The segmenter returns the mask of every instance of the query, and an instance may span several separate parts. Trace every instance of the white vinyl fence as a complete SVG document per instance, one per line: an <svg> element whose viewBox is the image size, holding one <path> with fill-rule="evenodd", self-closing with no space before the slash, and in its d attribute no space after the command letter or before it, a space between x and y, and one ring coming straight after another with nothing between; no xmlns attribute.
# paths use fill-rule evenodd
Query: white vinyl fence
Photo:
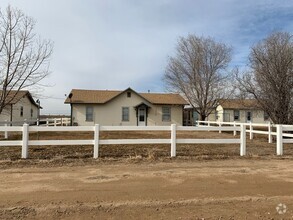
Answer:
<svg viewBox="0 0 293 220"><path fill-rule="evenodd" d="M205 121L197 121L197 123L199 127L203 126L208 128L211 127L216 127L211 125L215 125L219 128L220 128L224 125L229 125L235 127L244 125L249 127L250 128L245 131L250 134L249 135L250 140L254 139L253 138L253 134L261 134L268 135L268 142L272 144L272 136L276 136L276 151L277 155L283 155L283 144L286 143L293 143L293 129L293 125L274 125L270 123L270 122L266 124L256 123L247 123L227 122ZM266 127L267 131L260 130L256 130L255 127ZM276 128L276 132L272 132L272 128ZM238 133L237 132L236 130L233 132L234 136ZM219 129L219 133L221 133L221 129ZM291 132L292 134L288 133L285 132Z"/></svg>
<svg viewBox="0 0 293 220"><path fill-rule="evenodd" d="M32 120L28 120L24 119L23 121L0 121L0 126L23 126L23 124L28 124L31 126L70 126L71 119L67 117L63 117L65 118L51 118ZM5 139L8 139L8 132L7 129L4 133Z"/></svg>
<svg viewBox="0 0 293 220"><path fill-rule="evenodd" d="M29 126L28 124L24 124L22 127L18 126L1 126L0 131L18 132L22 132L22 140L11 140L0 141L0 146L21 146L22 150L21 158L28 158L28 150L29 146L50 145L93 145L94 150L93 157L98 159L99 153L99 145L136 144L170 144L171 148L171 157L176 157L176 144L240 144L240 156L246 155L246 135L245 126L241 125L236 127L227 126L217 127L192 127L176 126L176 124L172 124L171 126L102 126L98 125L92 126L86 126L64 127L60 126L50 127ZM171 135L171 139L100 139L99 131L170 131ZM29 132L45 132L43 131L54 132L93 131L94 133L94 140L29 140ZM219 131L236 131L240 132L240 138L226 139L178 139L176 136L176 131Z"/></svg>
<svg viewBox="0 0 293 220"><path fill-rule="evenodd" d="M276 126L269 122L267 124L263 123L247 123L231 122L227 122L209 121L197 121L197 125L200 126L211 126L215 125L219 127L224 126L222 125L227 125L236 127L237 126L244 125L249 128L245 130L247 131L245 132L249 133L249 137L251 141L253 138L253 134L263 134L268 135L268 142L271 143L272 143L272 136L277 134L276 132L272 132L272 128ZM265 130L256 130L255 127L262 127L267 129ZM236 130L235 132L234 130L234 137L237 133ZM221 133L221 131L218 132Z"/></svg>
<svg viewBox="0 0 293 220"><path fill-rule="evenodd" d="M30 124L28 125L45 126L69 126L71 121L71 119L67 117L62 117L64 118L47 118L43 119L29 120L25 119L21 121L7 121L9 120L4 121L0 121L0 126L21 126L25 123Z"/></svg>

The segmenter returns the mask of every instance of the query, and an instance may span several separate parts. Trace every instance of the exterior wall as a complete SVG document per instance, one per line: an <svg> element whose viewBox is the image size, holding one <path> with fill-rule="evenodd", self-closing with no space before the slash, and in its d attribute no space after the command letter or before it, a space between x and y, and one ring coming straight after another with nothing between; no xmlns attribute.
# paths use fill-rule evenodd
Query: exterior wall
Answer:
<svg viewBox="0 0 293 220"><path fill-rule="evenodd" d="M11 105L5 107L0 115L0 121L3 122L7 120L8 121L10 121L11 109Z"/></svg>
<svg viewBox="0 0 293 220"><path fill-rule="evenodd" d="M171 107L171 121L168 122L162 121L162 107L167 105L156 105L152 105L152 106L149 110L148 122L146 123L149 125L169 125L173 124L182 125L183 123L183 106L173 105L168 105L169 106Z"/></svg>
<svg viewBox="0 0 293 220"><path fill-rule="evenodd" d="M215 121L216 119L216 114L214 113L217 113L213 110L209 116L207 118L208 121Z"/></svg>
<svg viewBox="0 0 293 220"><path fill-rule="evenodd" d="M29 120L36 120L38 116L38 107L32 104L28 97L26 96L21 99L15 104L13 105L12 114L12 121L23 121L24 119ZM22 105L23 109L23 116L20 116L20 111ZM33 115L31 118L31 109L33 109Z"/></svg>
<svg viewBox="0 0 293 220"><path fill-rule="evenodd" d="M182 125L183 110L183 106L173 106L167 105L171 107L171 122L162 122L162 105L153 105L147 102L142 98L136 94L132 92L130 98L127 97L127 93L125 92L120 95L109 102L105 104L92 104L94 105L86 104L73 104L73 110L72 108L73 118L73 123L84 126L97 124L113 126L128 125L137 125L137 120L135 107L143 102L150 106L148 112L147 121L147 125L169 125L173 123L178 125ZM93 121L87 122L86 119L86 106L93 106L94 112L93 117ZM122 107L129 107L129 122L122 121Z"/></svg>
<svg viewBox="0 0 293 220"><path fill-rule="evenodd" d="M31 120L36 120L38 116L38 107L32 104L28 97L26 96L25 96L16 103L17 104L12 105L12 121L14 122L18 121ZM7 105L9 106L6 106L0 115L0 121L2 122L6 120L9 121L11 121L11 105ZM23 115L21 118L20 113L21 105L23 108ZM31 109L33 109L33 117L31 117Z"/></svg>

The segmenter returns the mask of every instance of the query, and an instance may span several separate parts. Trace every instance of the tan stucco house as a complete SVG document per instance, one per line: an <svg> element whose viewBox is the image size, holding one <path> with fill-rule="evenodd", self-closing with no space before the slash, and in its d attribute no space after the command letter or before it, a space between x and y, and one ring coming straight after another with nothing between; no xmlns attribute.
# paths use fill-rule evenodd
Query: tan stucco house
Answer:
<svg viewBox="0 0 293 220"><path fill-rule="evenodd" d="M24 90L20 91L11 91L6 99L8 104L6 106L3 110L0 115L0 122L2 122L2 125L4 121L18 122L22 122L25 120L31 121L32 120L36 120L39 114L39 108L37 104L34 100L32 96L29 91L25 91ZM1 90L0 94L2 94Z"/></svg>
<svg viewBox="0 0 293 220"><path fill-rule="evenodd" d="M92 125L96 124L113 126L126 125L138 126L159 125L168 125L173 124L182 125L183 121L183 107L188 103L179 94L167 93L139 93L130 88L123 91L111 90L91 90L73 89L64 102L71 105L71 116L73 125Z"/></svg>
<svg viewBox="0 0 293 220"><path fill-rule="evenodd" d="M216 109L216 120L220 122L233 122L233 121L245 123L247 122L258 123L268 123L270 119L267 113L261 109L257 101L258 100L250 99L223 99L218 101L218 105Z"/></svg>

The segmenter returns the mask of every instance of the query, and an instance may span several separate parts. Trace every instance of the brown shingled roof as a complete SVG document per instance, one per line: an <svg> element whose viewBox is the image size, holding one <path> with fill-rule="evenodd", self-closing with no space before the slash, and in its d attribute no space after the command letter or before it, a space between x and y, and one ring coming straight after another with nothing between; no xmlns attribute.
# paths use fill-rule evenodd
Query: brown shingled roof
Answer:
<svg viewBox="0 0 293 220"><path fill-rule="evenodd" d="M35 102L31 95L29 91L25 90L15 91L17 90L13 90L9 92L9 94L6 99L6 103L9 102L9 104L15 104L22 98L26 96L30 99L31 103L37 106L38 106ZM2 95L2 91L0 91L0 96Z"/></svg>
<svg viewBox="0 0 293 220"><path fill-rule="evenodd" d="M111 90L88 90L74 89L71 91L72 95L71 102L68 96L67 99L66 97L65 103L88 104L103 104L113 99L117 96L129 90L133 91L134 92L138 95L140 96L147 101L153 104L165 104L184 105L188 104L179 94L165 93L137 93L133 90L130 88L123 91Z"/></svg>
<svg viewBox="0 0 293 220"><path fill-rule="evenodd" d="M253 99L222 99L218 101L221 106L225 109L261 109L259 104L257 100Z"/></svg>

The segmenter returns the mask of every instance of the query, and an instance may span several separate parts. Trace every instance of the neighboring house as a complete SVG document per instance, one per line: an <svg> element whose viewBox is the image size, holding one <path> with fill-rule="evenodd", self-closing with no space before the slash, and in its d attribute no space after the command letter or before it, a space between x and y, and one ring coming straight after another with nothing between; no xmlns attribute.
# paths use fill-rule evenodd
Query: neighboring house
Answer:
<svg viewBox="0 0 293 220"><path fill-rule="evenodd" d="M242 99L244 100L236 99L224 99L218 101L218 105L216 109L216 121L225 122L234 122L232 121L241 122L266 123L268 123L269 119L269 118L268 114L261 109L257 101L258 100L250 99Z"/></svg>
<svg viewBox="0 0 293 220"><path fill-rule="evenodd" d="M26 120L36 120L39 114L39 108L38 106L32 97L29 91L25 91L21 90L23 91L11 91L9 95L7 100L11 100L7 106L5 107L0 115L0 122L3 122L7 120L7 121L18 122ZM1 92L0 90L0 94L1 96Z"/></svg>
<svg viewBox="0 0 293 220"><path fill-rule="evenodd" d="M206 119L206 121L230 122L236 121L237 122L243 122L264 123L268 123L269 119L268 114L261 109L256 100L250 99L242 99L244 100L236 99L223 99L218 101L217 106L212 112ZM197 125L196 121L199 120L199 115L194 108L189 105L184 107L184 125L189 126Z"/></svg>
<svg viewBox="0 0 293 220"><path fill-rule="evenodd" d="M65 101L65 103L71 105L71 116L73 125L92 125L96 124L105 125L131 125L136 126L159 125L168 125L173 124L182 125L183 119L183 107L188 103L178 94L156 93L138 93L130 88L123 91L101 90L89 90L73 89Z"/></svg>

